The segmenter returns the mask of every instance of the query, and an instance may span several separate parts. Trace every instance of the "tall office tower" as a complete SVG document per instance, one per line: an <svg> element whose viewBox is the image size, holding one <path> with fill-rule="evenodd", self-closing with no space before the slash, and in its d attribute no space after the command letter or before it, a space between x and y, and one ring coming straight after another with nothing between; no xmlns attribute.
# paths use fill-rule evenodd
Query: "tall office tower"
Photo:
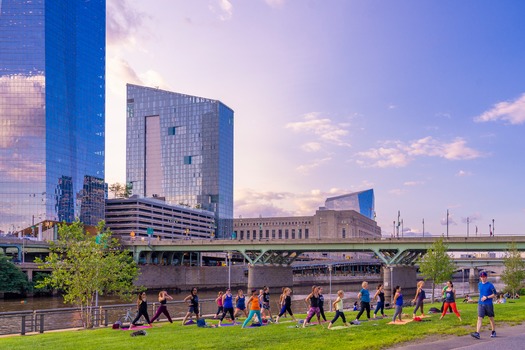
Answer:
<svg viewBox="0 0 525 350"><path fill-rule="evenodd" d="M44 220L72 221L78 218L86 224L95 224L104 217L105 190L104 186L105 106L105 0L0 0L0 231L15 232Z"/></svg>
<svg viewBox="0 0 525 350"><path fill-rule="evenodd" d="M234 111L219 101L151 88L127 84L127 154L126 161L127 181L132 187L132 194L142 197L151 197L164 198L167 203L214 211L217 223L216 234L217 238L230 238L233 231L233 134Z"/></svg>

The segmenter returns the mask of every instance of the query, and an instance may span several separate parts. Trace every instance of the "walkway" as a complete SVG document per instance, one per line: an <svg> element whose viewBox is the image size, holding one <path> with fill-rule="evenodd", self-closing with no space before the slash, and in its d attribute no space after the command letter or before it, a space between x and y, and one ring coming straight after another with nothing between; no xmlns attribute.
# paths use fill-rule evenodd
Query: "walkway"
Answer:
<svg viewBox="0 0 525 350"><path fill-rule="evenodd" d="M451 349L472 350L519 350L524 349L525 339L525 324L514 326L496 327L497 338L490 338L490 326L484 324L481 333L481 339L477 340L469 335L457 337L458 336L451 336L444 339L424 339L413 342L403 344L399 344L389 349L404 350L447 350Z"/></svg>

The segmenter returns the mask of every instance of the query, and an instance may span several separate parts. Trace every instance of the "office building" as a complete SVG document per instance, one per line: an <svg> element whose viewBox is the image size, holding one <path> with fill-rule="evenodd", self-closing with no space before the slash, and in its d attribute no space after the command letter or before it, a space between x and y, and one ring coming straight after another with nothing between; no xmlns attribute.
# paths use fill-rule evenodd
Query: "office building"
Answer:
<svg viewBox="0 0 525 350"><path fill-rule="evenodd" d="M132 194L147 198L164 198L166 203L211 211L215 213L217 229L216 234L218 238L229 237L232 231L233 209L233 110L219 101L152 88L127 84L127 137L126 174L127 182L132 188Z"/></svg>
<svg viewBox="0 0 525 350"><path fill-rule="evenodd" d="M104 182L105 110L105 0L36 0L32 1L2 0L0 4L0 230L7 232L16 232L45 220L72 222L77 218L89 225L94 225L104 217L105 186Z"/></svg>

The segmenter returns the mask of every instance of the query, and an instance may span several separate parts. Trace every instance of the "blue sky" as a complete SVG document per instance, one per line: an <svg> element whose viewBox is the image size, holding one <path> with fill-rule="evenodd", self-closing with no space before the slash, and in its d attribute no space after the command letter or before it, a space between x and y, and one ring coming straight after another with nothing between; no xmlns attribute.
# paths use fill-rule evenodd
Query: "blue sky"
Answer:
<svg viewBox="0 0 525 350"><path fill-rule="evenodd" d="M520 234L525 232L525 166L523 161L525 112L525 1L319 0L148 0L108 0L106 179L109 183L125 181L125 84L129 82L220 100L235 110L235 216L254 217L258 216L311 215L329 197L370 188L375 190L377 222L388 236L400 210L406 234L420 235L424 218L426 234L440 235L445 232L446 213L449 209L449 234L466 235L468 217L471 234L488 234L490 224L495 220L496 234Z"/></svg>

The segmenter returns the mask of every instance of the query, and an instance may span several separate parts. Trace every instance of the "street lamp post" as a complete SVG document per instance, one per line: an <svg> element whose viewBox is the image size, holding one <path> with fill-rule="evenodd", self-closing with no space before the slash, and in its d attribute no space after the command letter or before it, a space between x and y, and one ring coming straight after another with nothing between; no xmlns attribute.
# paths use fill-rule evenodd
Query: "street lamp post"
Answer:
<svg viewBox="0 0 525 350"><path fill-rule="evenodd" d="M231 266L232 252L230 251L229 250L227 254L228 272L228 288L231 289Z"/></svg>
<svg viewBox="0 0 525 350"><path fill-rule="evenodd" d="M492 219L492 235L495 236L495 226L494 221L496 220Z"/></svg>
<svg viewBox="0 0 525 350"><path fill-rule="evenodd" d="M466 220L467 226L467 239L469 236L469 218L468 216Z"/></svg>
<svg viewBox="0 0 525 350"><path fill-rule="evenodd" d="M422 233L422 237L424 237L425 231L425 222L423 217L422 221L423 229Z"/></svg>
<svg viewBox="0 0 525 350"><path fill-rule="evenodd" d="M449 236L449 211L447 208L446 221L446 235L448 239Z"/></svg>
<svg viewBox="0 0 525 350"><path fill-rule="evenodd" d="M329 275L329 283L330 301L330 313L332 310L332 265L328 265Z"/></svg>

